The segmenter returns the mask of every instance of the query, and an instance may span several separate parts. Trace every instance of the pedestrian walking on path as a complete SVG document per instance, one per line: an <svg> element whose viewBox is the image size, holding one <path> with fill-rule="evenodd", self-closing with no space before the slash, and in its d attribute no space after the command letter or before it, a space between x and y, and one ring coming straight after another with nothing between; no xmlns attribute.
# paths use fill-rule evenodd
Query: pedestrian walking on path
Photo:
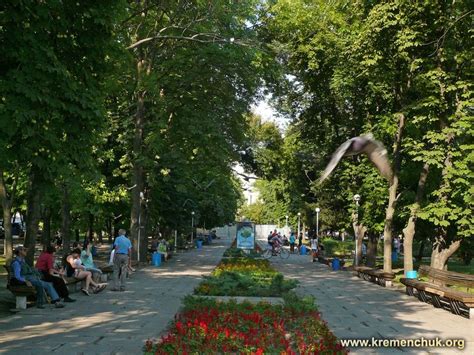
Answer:
<svg viewBox="0 0 474 355"><path fill-rule="evenodd" d="M126 236L126 231L123 229L119 229L119 234L114 243L114 248L115 252L113 264L114 265L113 270L113 291L125 291L125 286L127 270L129 264L129 260L132 246L130 240Z"/></svg>

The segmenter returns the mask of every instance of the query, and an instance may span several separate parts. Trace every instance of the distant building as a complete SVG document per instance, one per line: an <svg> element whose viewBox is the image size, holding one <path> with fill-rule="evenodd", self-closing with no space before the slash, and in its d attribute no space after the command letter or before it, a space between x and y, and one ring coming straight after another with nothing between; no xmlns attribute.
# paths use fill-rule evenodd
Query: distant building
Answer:
<svg viewBox="0 0 474 355"><path fill-rule="evenodd" d="M257 189L256 189L254 185L257 177L244 171L243 167L239 166L235 166L234 170L241 183L242 188L245 199L247 205L253 204L257 202L259 198L259 193Z"/></svg>

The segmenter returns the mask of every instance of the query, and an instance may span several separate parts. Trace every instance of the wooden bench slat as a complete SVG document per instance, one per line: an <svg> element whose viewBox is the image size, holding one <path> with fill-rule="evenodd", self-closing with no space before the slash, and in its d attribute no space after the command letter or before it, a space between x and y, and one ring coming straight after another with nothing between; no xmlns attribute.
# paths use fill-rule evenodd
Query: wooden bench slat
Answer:
<svg viewBox="0 0 474 355"><path fill-rule="evenodd" d="M414 279L401 278L399 281L407 287L407 294L414 295L413 288L418 291L417 295L419 299L426 302L430 302L436 307L441 307L450 310L457 315L461 315L467 313L468 317L474 317L474 294L465 292L448 287L445 285L452 285L466 287L474 287L474 275L464 274L460 273L434 269L426 265L421 265L418 272L420 276L428 277L431 281L422 281Z"/></svg>
<svg viewBox="0 0 474 355"><path fill-rule="evenodd" d="M452 285L461 286L469 288L474 288L474 275L465 274L456 272L435 269L427 265L421 265L418 271L420 275Z"/></svg>

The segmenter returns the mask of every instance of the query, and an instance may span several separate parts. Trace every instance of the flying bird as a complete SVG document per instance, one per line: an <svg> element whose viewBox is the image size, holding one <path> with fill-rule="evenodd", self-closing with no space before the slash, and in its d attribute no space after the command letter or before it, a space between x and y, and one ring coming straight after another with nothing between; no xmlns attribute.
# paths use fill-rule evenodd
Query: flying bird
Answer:
<svg viewBox="0 0 474 355"><path fill-rule="evenodd" d="M392 174L390 163L387 157L387 152L382 143L374 139L371 133L349 139L345 142L334 152L330 162L329 163L318 181L319 184L328 177L336 167L340 160L345 156L349 156L361 154L366 154L368 158L376 167L381 175L390 181Z"/></svg>

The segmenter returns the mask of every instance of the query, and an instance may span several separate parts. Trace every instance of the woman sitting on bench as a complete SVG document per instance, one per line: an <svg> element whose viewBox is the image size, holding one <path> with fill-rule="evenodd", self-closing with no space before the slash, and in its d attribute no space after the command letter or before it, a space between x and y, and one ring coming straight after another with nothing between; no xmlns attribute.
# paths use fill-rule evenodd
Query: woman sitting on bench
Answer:
<svg viewBox="0 0 474 355"><path fill-rule="evenodd" d="M89 288L92 284L92 292L96 293L100 292L106 288L107 284L99 284L93 281L91 272L86 270L85 266L82 265L80 257L81 250L77 248L72 251L72 253L66 257L66 273L67 277L73 277L79 280L85 280L85 288L80 289L85 295L90 296Z"/></svg>
<svg viewBox="0 0 474 355"><path fill-rule="evenodd" d="M51 246L47 246L46 250L42 252L37 260L35 267L38 271L42 273L44 281L52 283L56 291L60 297L64 299L65 302L75 302L75 300L69 297L69 293L65 282L62 277L64 273L54 268L54 254L56 250L54 246L50 245Z"/></svg>

